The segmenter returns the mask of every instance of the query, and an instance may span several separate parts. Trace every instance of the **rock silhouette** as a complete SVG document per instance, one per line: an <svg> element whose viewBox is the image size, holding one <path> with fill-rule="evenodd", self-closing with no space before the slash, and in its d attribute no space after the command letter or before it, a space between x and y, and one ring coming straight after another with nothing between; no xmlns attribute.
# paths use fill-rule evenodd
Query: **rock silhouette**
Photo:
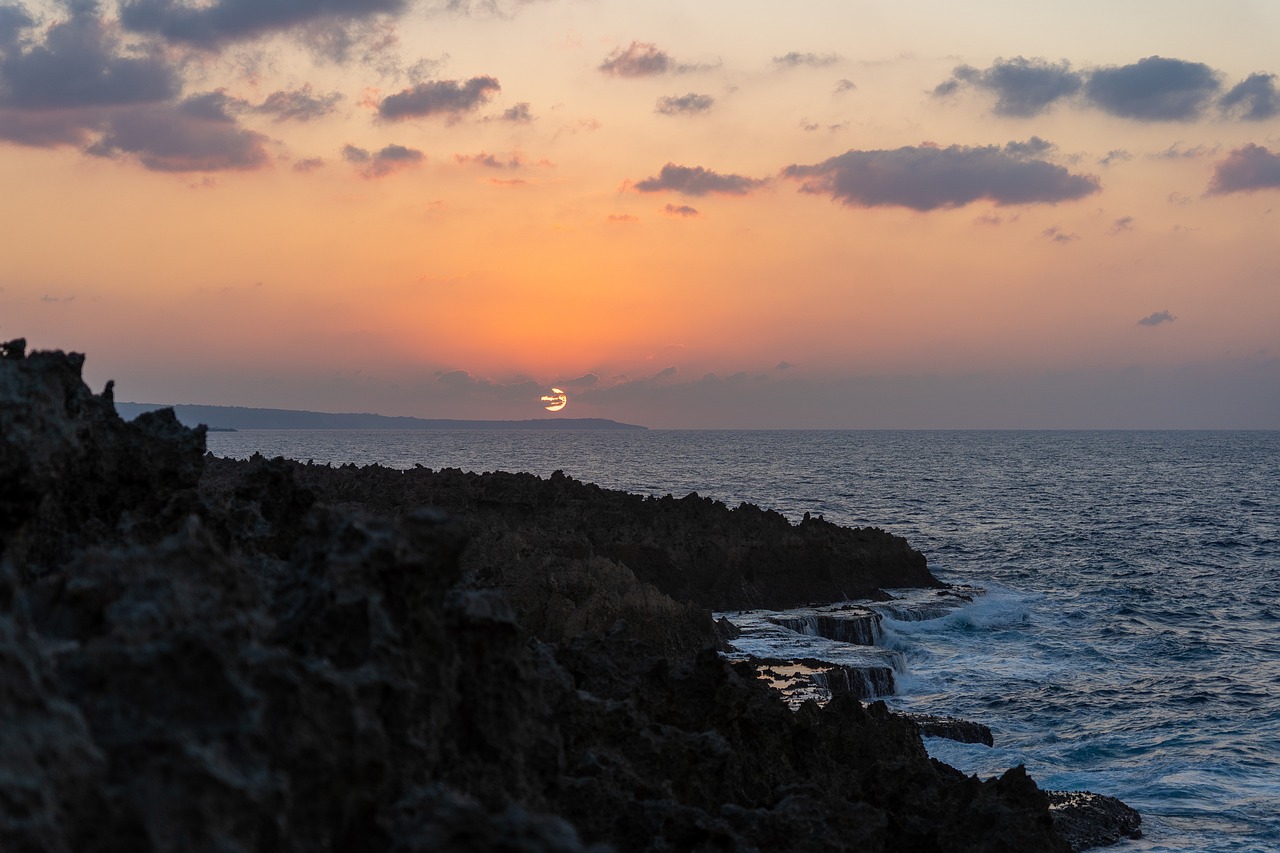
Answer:
<svg viewBox="0 0 1280 853"><path fill-rule="evenodd" d="M796 527L753 508L726 509L702 498L648 502L563 479L324 468L261 458L237 464L204 456L202 430L187 430L164 410L125 423L114 412L110 390L95 396L80 381L81 356L33 352L16 340L0 349L0 849L19 851L316 850L393 851L762 850L1068 850L1043 793L1020 767L983 782L928 758L914 722L846 695L793 712L744 665L729 664L716 653L709 605L784 602L875 591L880 585L937 584L906 544L813 521ZM788 555L813 558L813 573L788 590ZM853 570L841 555L866 554Z"/></svg>

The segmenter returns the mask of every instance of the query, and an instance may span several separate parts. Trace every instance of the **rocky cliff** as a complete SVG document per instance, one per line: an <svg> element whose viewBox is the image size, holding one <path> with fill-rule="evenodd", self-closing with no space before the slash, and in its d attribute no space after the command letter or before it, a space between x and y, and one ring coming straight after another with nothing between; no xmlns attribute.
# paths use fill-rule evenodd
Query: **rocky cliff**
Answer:
<svg viewBox="0 0 1280 853"><path fill-rule="evenodd" d="M817 553L840 538L858 547L868 535L822 525L797 529L750 509L733 514L702 500L647 502L601 494L584 485L516 478L493 489L450 472L441 479L459 498L427 495L427 474L330 470L262 459L231 465L203 457L203 437L162 411L125 423L114 412L109 391L94 396L80 381L80 356L25 352L21 341L0 345L0 849L17 851L198 850L804 850L1068 850L1049 817L1047 796L1018 768L985 783L927 758L914 723L846 697L793 712L746 667L730 665L698 642L710 631L707 602L773 601L790 553ZM816 590L863 591L833 556L800 598ZM870 555L866 589L885 582L887 564ZM658 631L630 626L629 616L662 614Z"/></svg>

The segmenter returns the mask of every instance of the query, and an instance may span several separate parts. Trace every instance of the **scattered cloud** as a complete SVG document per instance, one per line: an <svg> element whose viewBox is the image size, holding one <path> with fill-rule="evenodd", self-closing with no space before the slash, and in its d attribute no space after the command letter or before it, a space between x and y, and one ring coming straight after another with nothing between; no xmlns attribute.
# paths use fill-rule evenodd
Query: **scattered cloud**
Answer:
<svg viewBox="0 0 1280 853"><path fill-rule="evenodd" d="M842 94L847 92L854 91L858 88L854 82L843 77L842 79L838 80L833 90L833 94Z"/></svg>
<svg viewBox="0 0 1280 853"><path fill-rule="evenodd" d="M631 214L611 214L606 217L606 221L624 223L631 223L638 222L639 218Z"/></svg>
<svg viewBox="0 0 1280 853"><path fill-rule="evenodd" d="M384 98L378 106L378 115L384 120L397 120L442 114L454 119L481 106L501 89L498 81L490 76L478 76L465 81L449 80L440 80L424 82Z"/></svg>
<svg viewBox="0 0 1280 853"><path fill-rule="evenodd" d="M1203 145L1198 145L1192 148L1184 148L1181 142L1175 142L1165 150L1151 156L1158 159L1189 159L1201 157L1213 154L1216 150Z"/></svg>
<svg viewBox="0 0 1280 853"><path fill-rule="evenodd" d="M1078 234L1064 232L1057 226L1051 226L1043 231L1041 236L1050 241L1062 244L1073 242L1079 239Z"/></svg>
<svg viewBox="0 0 1280 853"><path fill-rule="evenodd" d="M794 365L786 361L780 361L775 367L776 370L786 370L790 369L796 365Z"/></svg>
<svg viewBox="0 0 1280 853"><path fill-rule="evenodd" d="M102 136L86 149L86 153L104 157L132 157L148 170L177 172L233 170L251 170L267 166L270 159L265 147L268 138L259 133L240 127L228 110L235 102L217 91L193 96L175 105L165 104L148 105L115 110L107 118Z"/></svg>
<svg viewBox="0 0 1280 853"><path fill-rule="evenodd" d="M500 120L515 123L531 123L535 118L532 114L529 102L520 102L504 111L498 118Z"/></svg>
<svg viewBox="0 0 1280 853"><path fill-rule="evenodd" d="M1076 94L1082 87L1081 76L1072 70L1066 61L1055 63L1042 59L1027 59L1020 56L1010 60L998 59L987 69L979 69L966 65L958 66L953 72L952 77L934 89L934 94L939 97L954 94L964 83L996 94L995 113L1008 116L1029 117L1041 113L1058 100Z"/></svg>
<svg viewBox="0 0 1280 853"><path fill-rule="evenodd" d="M946 148L926 145L887 150L850 151L817 164L788 166L782 176L800 181L801 192L828 195L851 207L902 206L921 211L959 207L983 198L999 205L1045 203L1050 204L1082 198L1100 190L1100 183L1095 176L1070 173L1061 166L1009 154L996 146L974 147L954 145Z"/></svg>
<svg viewBox="0 0 1280 853"><path fill-rule="evenodd" d="M1124 216L1115 220L1109 230L1109 234L1116 235L1134 229L1135 218L1132 216Z"/></svg>
<svg viewBox="0 0 1280 853"><path fill-rule="evenodd" d="M665 115L699 114L708 112L714 104L714 98L708 95L689 93L682 96L669 96L660 98L656 103L655 112Z"/></svg>
<svg viewBox="0 0 1280 853"><path fill-rule="evenodd" d="M1268 120L1280 114L1280 93L1277 89L1276 83L1277 75L1266 73L1254 73L1227 92L1219 101L1220 108L1229 115L1252 121Z"/></svg>
<svg viewBox="0 0 1280 853"><path fill-rule="evenodd" d="M169 0L124 0L120 6L120 22L129 30L160 35L170 40L210 49L235 41L316 22L334 21L339 22L355 21L402 11L408 6L408 0L317 0L310 2L295 0L207 0L195 5Z"/></svg>
<svg viewBox="0 0 1280 853"><path fill-rule="evenodd" d="M341 149L341 156L348 162L359 167L360 175L370 179L377 178L421 164L425 159L425 154L419 150L396 144L390 144L379 150L374 152L348 144Z"/></svg>
<svg viewBox="0 0 1280 853"><path fill-rule="evenodd" d="M497 156L483 151L477 154L471 155L454 154L454 160L460 164L472 164L493 169L518 169L524 164L518 154L514 154L508 159L502 159Z"/></svg>
<svg viewBox="0 0 1280 853"><path fill-rule="evenodd" d="M256 112L272 115L276 121L309 121L320 118L333 112L343 97L339 92L333 92L322 95L315 95L310 84L305 84L301 88L289 91L281 90L271 93L255 108Z"/></svg>
<svg viewBox="0 0 1280 853"><path fill-rule="evenodd" d="M1127 151L1122 149L1113 149L1098 161L1099 165L1108 166L1112 165L1116 163L1128 161L1133 159L1133 155Z"/></svg>
<svg viewBox="0 0 1280 853"><path fill-rule="evenodd" d="M1137 321L1137 325L1152 327L1175 321L1177 318L1165 309L1148 315Z"/></svg>
<svg viewBox="0 0 1280 853"><path fill-rule="evenodd" d="M722 174L700 167L689 167L668 163L663 166L659 175L642 180L634 185L636 190L642 192L655 192L669 190L692 196L701 196L714 193L732 195L744 195L768 181L734 174Z"/></svg>
<svg viewBox="0 0 1280 853"><path fill-rule="evenodd" d="M818 54L809 52L803 53L793 51L781 56L775 56L772 60L774 65L781 68L810 67L825 67L839 62L841 57L836 53Z"/></svg>
<svg viewBox="0 0 1280 853"><path fill-rule="evenodd" d="M1143 121L1185 121L1198 118L1221 87L1217 73L1206 64L1154 56L1150 56L1128 65L1095 69L1090 74L1084 88L1085 95L1093 105L1113 115Z"/></svg>
<svg viewBox="0 0 1280 853"><path fill-rule="evenodd" d="M1036 117L1057 103L1071 99L1116 116L1139 121L1192 121L1205 115L1214 102L1225 116L1255 121L1264 120L1280 115L1280 95L1274 74L1258 72L1251 75L1220 97L1222 74L1204 63L1152 55L1129 64L1077 71L1065 60L1057 62L1020 56L1010 60L997 59L985 70L964 64L953 69L951 77L934 87L933 95L947 98L967 86L995 94L994 113L1015 117Z"/></svg>
<svg viewBox="0 0 1280 853"><path fill-rule="evenodd" d="M1023 158L1034 158L1054 150L1058 146L1037 136L1033 136L1024 142L1010 141L1004 147L1004 153L1014 157Z"/></svg>
<svg viewBox="0 0 1280 853"><path fill-rule="evenodd" d="M633 41L628 47L615 49L599 66L599 71L613 76L628 77L639 77L660 75L675 69L676 65L668 53L658 48L656 44Z"/></svg>
<svg viewBox="0 0 1280 853"><path fill-rule="evenodd" d="M1264 147L1252 143L1231 151L1226 158L1215 165L1215 172L1207 191L1212 195L1280 188L1280 154L1273 153Z"/></svg>
<svg viewBox="0 0 1280 853"><path fill-rule="evenodd" d="M663 210L667 215L687 218L692 217L696 217L700 214L696 208L686 205L676 205L668 203Z"/></svg>
<svg viewBox="0 0 1280 853"><path fill-rule="evenodd" d="M308 158L296 161L291 168L295 171L305 173L317 170L326 166L325 161L321 158L316 157L312 158Z"/></svg>

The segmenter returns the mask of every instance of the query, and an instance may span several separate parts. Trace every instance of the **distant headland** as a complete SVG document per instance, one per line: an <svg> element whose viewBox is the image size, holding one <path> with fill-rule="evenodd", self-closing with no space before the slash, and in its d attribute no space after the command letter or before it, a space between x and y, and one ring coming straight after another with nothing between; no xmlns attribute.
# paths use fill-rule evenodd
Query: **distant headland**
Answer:
<svg viewBox="0 0 1280 853"><path fill-rule="evenodd" d="M568 418L554 417L520 420L483 420L429 419L401 416L388 416L366 413L327 413L295 410L203 405L171 405L146 403L116 402L115 407L122 419L131 420L143 413L163 408L172 408L181 424L191 427L202 424L215 431L251 429L370 429L423 430L491 430L500 429L537 430L646 430L645 426L622 423L602 418Z"/></svg>

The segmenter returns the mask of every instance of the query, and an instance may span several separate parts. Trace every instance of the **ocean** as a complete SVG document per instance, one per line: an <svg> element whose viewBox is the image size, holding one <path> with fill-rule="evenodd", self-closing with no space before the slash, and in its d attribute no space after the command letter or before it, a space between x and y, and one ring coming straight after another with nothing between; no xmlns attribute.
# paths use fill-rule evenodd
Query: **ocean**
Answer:
<svg viewBox="0 0 1280 853"><path fill-rule="evenodd" d="M748 501L798 519L806 512L846 525L875 526L906 537L942 581L986 589L970 603L930 621L885 620L883 643L898 653L897 694L885 699L894 708L968 718L992 727L995 748L926 738L931 755L985 779L1019 763L1046 789L1089 790L1118 797L1143 813L1145 838L1110 848L1119 851L1280 851L1280 432L1038 431L247 431L208 434L208 448L217 455L242 458L257 452L319 463L525 471L545 476L558 469L578 479L642 494L682 496L694 491L732 506Z"/></svg>

